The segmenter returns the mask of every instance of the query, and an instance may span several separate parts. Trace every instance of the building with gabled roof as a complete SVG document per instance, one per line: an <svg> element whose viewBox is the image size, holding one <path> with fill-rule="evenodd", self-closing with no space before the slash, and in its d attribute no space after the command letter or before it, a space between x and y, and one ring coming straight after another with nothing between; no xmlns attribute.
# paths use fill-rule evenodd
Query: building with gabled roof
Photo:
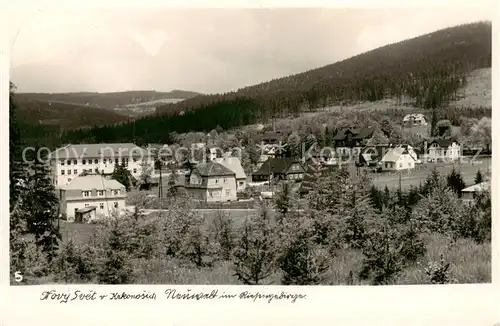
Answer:
<svg viewBox="0 0 500 326"><path fill-rule="evenodd" d="M304 176L305 170L302 164L299 159L284 157L279 157L277 158L270 158L265 162L261 166L258 171L254 172L252 175L252 181L256 182L263 181L269 181L270 179L293 180L301 180Z"/></svg>
<svg viewBox="0 0 500 326"><path fill-rule="evenodd" d="M68 221L74 221L77 213L86 213L86 207L95 207L95 212L94 216L101 217L108 217L114 214L118 214L125 210L125 201L127 194L125 186L117 181L112 179L108 179L98 174L89 174L76 177L68 184L58 189L60 201L60 214L67 217Z"/></svg>
<svg viewBox="0 0 500 326"><path fill-rule="evenodd" d="M416 162L415 158L411 155L406 148L402 147L395 147L397 148L392 148L387 151L380 161L379 165L383 171L395 171L413 169L415 166Z"/></svg>
<svg viewBox="0 0 500 326"><path fill-rule="evenodd" d="M239 157L226 156L223 158L217 158L216 157L215 162L219 163L222 165L235 173L235 177L237 185L237 191L244 191L246 187L246 184L247 176L241 164Z"/></svg>
<svg viewBox="0 0 500 326"><path fill-rule="evenodd" d="M460 158L462 154L461 150L461 146L459 142L454 138L436 138L429 143L426 149L427 153L427 159L431 161L442 161L447 162L454 161Z"/></svg>
<svg viewBox="0 0 500 326"><path fill-rule="evenodd" d="M220 163L211 161L205 163L201 163L195 166L191 171L185 186L187 192L196 200L207 202L220 202L235 201L237 198L237 194L236 173Z"/></svg>

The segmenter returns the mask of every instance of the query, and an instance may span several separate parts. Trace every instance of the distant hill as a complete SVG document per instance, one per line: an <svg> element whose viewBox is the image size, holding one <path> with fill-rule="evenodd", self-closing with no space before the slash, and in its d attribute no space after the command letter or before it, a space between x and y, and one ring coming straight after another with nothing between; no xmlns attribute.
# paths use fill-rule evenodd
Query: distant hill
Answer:
<svg viewBox="0 0 500 326"><path fill-rule="evenodd" d="M19 93L15 96L20 100L39 100L49 102L53 102L81 105L99 108L113 109L121 107L140 105L154 101L158 102L172 100L178 101L191 98L200 95L199 93L181 90L173 90L169 92L143 91L131 91L107 93L80 92L76 93Z"/></svg>
<svg viewBox="0 0 500 326"><path fill-rule="evenodd" d="M41 100L30 100L16 96L16 103L18 108L16 114L19 120L26 123L57 126L63 129L69 129L81 127L89 127L98 125L121 122L127 120L127 117L111 110L105 110L98 108L75 105L56 102L49 102Z"/></svg>
<svg viewBox="0 0 500 326"><path fill-rule="evenodd" d="M198 96L182 102L160 106L157 113L177 112L189 109L196 109L221 100L229 100L241 97L246 97L258 100L261 104L260 115L264 118L278 115L282 116L308 108L323 107L330 105L346 104L358 101L377 101L386 98L411 98L415 106L426 108L438 107L453 99L456 90L466 84L466 74L475 69L491 67L492 39L492 28L490 22L481 22L452 27L378 48L342 61L316 69L243 88L231 93Z"/></svg>

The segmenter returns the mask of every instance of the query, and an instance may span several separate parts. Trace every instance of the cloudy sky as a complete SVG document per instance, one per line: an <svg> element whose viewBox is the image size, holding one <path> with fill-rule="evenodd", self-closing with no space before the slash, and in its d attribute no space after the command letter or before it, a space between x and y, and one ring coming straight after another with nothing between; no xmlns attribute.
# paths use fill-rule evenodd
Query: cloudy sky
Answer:
<svg viewBox="0 0 500 326"><path fill-rule="evenodd" d="M18 10L13 18L11 57L11 79L17 84L19 92L51 92L149 90L165 91L181 89L210 93L227 91L329 64L380 46L427 33L446 27L481 20L491 20L491 9L482 8L386 9L203 9L79 9Z"/></svg>

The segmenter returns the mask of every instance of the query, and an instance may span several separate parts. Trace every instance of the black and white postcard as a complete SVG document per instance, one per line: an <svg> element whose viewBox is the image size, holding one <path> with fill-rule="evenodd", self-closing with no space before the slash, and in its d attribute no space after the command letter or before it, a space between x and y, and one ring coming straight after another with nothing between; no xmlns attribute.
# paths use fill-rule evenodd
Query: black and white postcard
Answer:
<svg viewBox="0 0 500 326"><path fill-rule="evenodd" d="M497 35L493 2L432 4L351 6L343 3L311 7L256 3L251 7L236 4L211 8L182 4L149 6L145 3L37 4L5 10L8 25L2 67L3 163L2 273L5 291L2 326L63 323L192 325L197 324L381 324L492 325L498 321L499 289L493 285L498 273L494 230L495 178L493 152L498 150L494 135L493 89L498 86Z"/></svg>

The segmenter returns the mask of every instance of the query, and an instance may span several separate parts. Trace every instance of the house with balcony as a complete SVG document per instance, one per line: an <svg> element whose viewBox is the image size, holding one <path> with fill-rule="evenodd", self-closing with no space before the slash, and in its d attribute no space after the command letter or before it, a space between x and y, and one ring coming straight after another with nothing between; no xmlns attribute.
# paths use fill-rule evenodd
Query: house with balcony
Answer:
<svg viewBox="0 0 500 326"><path fill-rule="evenodd" d="M56 150L50 154L50 160L53 184L57 188L67 185L78 176L85 173L96 173L104 175L111 175L117 164L123 164L133 177L137 179L141 176L143 168L149 169L151 174L154 175L154 165L153 152L147 149L142 148L132 143L112 143L110 144L70 144Z"/></svg>
<svg viewBox="0 0 500 326"><path fill-rule="evenodd" d="M58 189L61 215L66 217L68 221L84 222L85 217L91 220L97 218L104 218L124 212L127 193L124 185L115 180L106 178L98 174L89 174L82 176L78 176L72 179L70 183Z"/></svg>

